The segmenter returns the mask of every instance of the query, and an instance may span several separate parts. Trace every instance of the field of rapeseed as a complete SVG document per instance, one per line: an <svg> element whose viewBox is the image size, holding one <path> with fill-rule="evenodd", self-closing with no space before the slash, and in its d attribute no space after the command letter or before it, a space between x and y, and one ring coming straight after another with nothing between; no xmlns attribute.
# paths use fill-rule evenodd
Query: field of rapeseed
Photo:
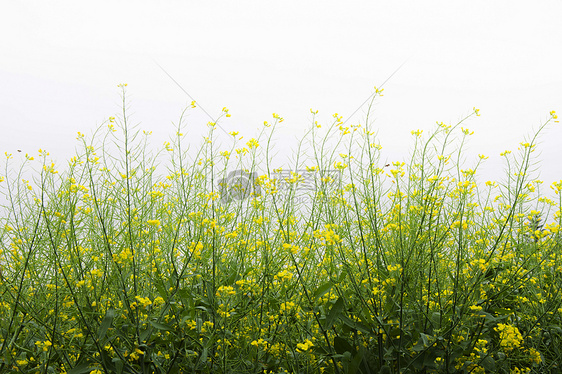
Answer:
<svg viewBox="0 0 562 374"><path fill-rule="evenodd" d="M439 123L430 134L412 131L413 150L407 162L384 164L367 117L364 125L345 125L337 114L330 125L317 124L314 111L310 129L300 142L291 167L281 170L272 165L272 137L283 119L277 114L249 141L232 132L228 150L217 144L219 122L209 123L209 132L198 149L186 142L182 120L173 139L158 155L148 152L146 136L129 125L125 110L119 119L112 118L91 138L78 134L81 150L60 173L43 150L36 159L28 154L19 169L12 170L12 156L8 153L0 181L6 204L0 223L0 372L41 373L558 373L562 359L562 181L547 187L533 177L533 158L539 131L557 121L555 112L517 151L504 153L506 172L500 181L476 181L478 166L487 158L481 154L472 165L463 165L464 147L472 131L462 127L465 120L479 114L477 110L455 126ZM36 169L33 181L23 178L25 170Z"/></svg>

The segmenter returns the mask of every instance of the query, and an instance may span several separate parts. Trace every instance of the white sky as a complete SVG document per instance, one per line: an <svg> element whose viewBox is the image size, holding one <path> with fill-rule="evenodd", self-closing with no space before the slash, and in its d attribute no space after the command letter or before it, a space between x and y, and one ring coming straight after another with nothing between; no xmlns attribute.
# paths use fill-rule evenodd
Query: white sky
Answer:
<svg viewBox="0 0 562 374"><path fill-rule="evenodd" d="M562 51L562 2L484 1L459 2L443 1L240 1L97 1L92 2L58 1L13 1L0 4L0 152L16 153L17 148L36 156L39 148L47 149L60 164L73 155L77 131L88 134L121 109L118 83L127 83L134 123L154 132L154 148L174 133L173 125L190 99L156 66L156 61L214 117L226 106L233 116L221 123L227 131L236 130L249 137L274 112L285 118L278 137L280 143L309 126L310 108L320 110L320 123L328 124L336 111L346 118L407 59L405 65L386 83L384 95L375 106L376 128L389 161L404 160L412 144L411 129L431 130L437 121L453 124L477 107L482 114L465 125L475 132L466 155L473 161L479 152L489 156L482 179L500 179L503 172L499 153L507 149L516 150L519 142L548 118L549 111L557 110L562 118ZM562 179L562 124L552 125L541 138L541 178L547 183ZM195 133L202 132L209 119L200 111L191 114L189 125ZM364 122L363 109L349 123Z"/></svg>

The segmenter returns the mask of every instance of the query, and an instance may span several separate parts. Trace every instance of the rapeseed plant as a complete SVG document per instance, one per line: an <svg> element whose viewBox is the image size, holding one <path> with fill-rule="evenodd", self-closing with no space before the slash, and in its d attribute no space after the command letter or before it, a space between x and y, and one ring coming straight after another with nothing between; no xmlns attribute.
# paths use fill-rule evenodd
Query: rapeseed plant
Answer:
<svg viewBox="0 0 562 374"><path fill-rule="evenodd" d="M473 165L461 165L463 149L473 132L463 126L470 117L479 115L478 109L454 126L438 122L433 132L412 131L414 147L409 161L380 162L381 149L369 125L346 125L340 115L334 114L330 125L321 126L314 110L310 128L299 144L292 166L281 168L273 163L273 135L283 119L278 113L244 144L233 130L231 149L222 149L215 133L218 121L208 123L208 132L198 149L188 149L183 114L174 136L157 155L147 150L148 132L141 133L129 125L124 85L120 85L123 96L123 114L109 119L91 138L78 133L81 149L63 172L42 149L37 158L27 155L18 173L9 168L14 158L8 153L0 185L7 201L0 225L0 372L107 373L221 372L268 373L416 373L487 373L557 372L562 358L562 252L562 180L550 186L556 198L541 195L541 181L534 179L532 164L539 131L557 119L555 111L531 138L521 143L517 153L503 152L507 168L504 181L477 181L478 169L487 157L480 154ZM35 180L22 178L24 169L39 163ZM162 164L168 166L165 175L158 174ZM221 116L230 117L228 108L223 108Z"/></svg>

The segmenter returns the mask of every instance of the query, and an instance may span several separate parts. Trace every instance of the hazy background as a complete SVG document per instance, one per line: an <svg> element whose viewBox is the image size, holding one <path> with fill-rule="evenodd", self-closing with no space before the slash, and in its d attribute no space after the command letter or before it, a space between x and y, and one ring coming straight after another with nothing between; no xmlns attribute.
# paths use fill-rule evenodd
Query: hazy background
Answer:
<svg viewBox="0 0 562 374"><path fill-rule="evenodd" d="M503 169L500 151L513 150L556 109L562 117L562 33L561 29L562 1L546 1L531 3L507 1L474 1L462 3L441 1L240 1L226 2L146 1L74 2L13 1L0 4L0 151L13 153L17 160L27 153L36 157L38 148L46 149L61 167L74 153L76 131L88 134L121 109L119 83L127 83L133 122L154 133L153 144L156 149L175 132L171 121L177 122L183 108L191 101L157 65L156 61L214 117L226 106L233 116L220 124L227 131L239 131L248 138L275 112L285 118L277 138L282 143L310 126L310 108L319 110L319 123L329 124L335 111L347 119L372 92L405 62L401 69L385 84L384 95L374 107L375 126L388 161L404 160L412 145L411 129L431 130L437 121L453 124L477 107L482 113L464 126L476 132L465 155L473 162L479 153L490 156L480 178L496 180ZM541 177L546 184L562 179L562 127L559 123L549 128L541 138ZM210 119L199 109L191 112L188 122L195 143ZM348 123L363 123L365 110L360 110ZM225 142L229 137L217 131Z"/></svg>

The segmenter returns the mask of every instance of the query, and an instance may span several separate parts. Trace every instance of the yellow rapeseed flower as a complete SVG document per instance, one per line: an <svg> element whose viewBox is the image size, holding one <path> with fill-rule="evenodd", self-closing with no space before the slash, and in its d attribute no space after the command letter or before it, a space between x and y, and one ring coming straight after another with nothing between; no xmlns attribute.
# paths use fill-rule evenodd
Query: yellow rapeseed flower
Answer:
<svg viewBox="0 0 562 374"><path fill-rule="evenodd" d="M497 327L494 328L495 331L499 332L500 336L500 345L505 348L506 351L509 352L516 348L520 347L523 339L522 336L517 327L510 325L499 323Z"/></svg>
<svg viewBox="0 0 562 374"><path fill-rule="evenodd" d="M307 338L304 343L298 343L297 346L297 351L300 352L306 351L310 349L310 348L315 345L309 340Z"/></svg>

